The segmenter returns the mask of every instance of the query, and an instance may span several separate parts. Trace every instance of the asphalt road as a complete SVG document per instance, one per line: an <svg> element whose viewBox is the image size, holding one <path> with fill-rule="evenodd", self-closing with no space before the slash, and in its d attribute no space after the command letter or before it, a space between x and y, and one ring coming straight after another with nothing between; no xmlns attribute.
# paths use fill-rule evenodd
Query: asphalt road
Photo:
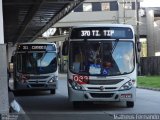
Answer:
<svg viewBox="0 0 160 120"><path fill-rule="evenodd" d="M66 75L62 74L61 74L59 78L59 82L57 91L55 95L51 95L49 91L35 92L21 92L16 95L16 98L19 103L31 119L48 120L52 119L57 120L55 119L64 120L68 119L71 120L90 120L88 119L97 120L108 120L113 119L114 115L117 114L159 114L160 112L160 92L156 91L147 90L141 89L137 89L137 96L134 108L126 108L126 104L124 103L120 103L110 102L101 104L101 103L86 105L88 104L84 104L80 109L73 109L72 105L68 100L68 95L66 81Z"/></svg>

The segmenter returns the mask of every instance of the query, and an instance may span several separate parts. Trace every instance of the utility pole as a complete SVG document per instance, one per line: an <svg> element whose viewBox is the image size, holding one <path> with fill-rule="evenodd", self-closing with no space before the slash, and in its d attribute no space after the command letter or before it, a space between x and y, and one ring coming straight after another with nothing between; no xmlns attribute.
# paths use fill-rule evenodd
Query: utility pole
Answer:
<svg viewBox="0 0 160 120"><path fill-rule="evenodd" d="M126 23L126 18L125 14L127 13L125 11L126 7L125 9L126 2L127 1L123 0L123 13L124 17L123 15L124 23L125 25Z"/></svg>
<svg viewBox="0 0 160 120"><path fill-rule="evenodd" d="M136 32L137 36L137 40L138 42L140 38L139 31L139 13L138 0L135 0L135 4L136 16Z"/></svg>

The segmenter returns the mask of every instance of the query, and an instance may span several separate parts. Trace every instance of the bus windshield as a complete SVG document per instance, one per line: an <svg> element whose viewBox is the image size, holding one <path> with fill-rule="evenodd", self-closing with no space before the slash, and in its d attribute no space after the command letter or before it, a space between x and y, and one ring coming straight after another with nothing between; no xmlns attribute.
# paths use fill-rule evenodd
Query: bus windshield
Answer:
<svg viewBox="0 0 160 120"><path fill-rule="evenodd" d="M129 41L120 41L114 40L116 41L95 41L97 42L89 41L72 41L70 45L69 56L69 68L71 72L78 74L94 76L95 75L105 76L109 76L118 75L127 74L133 71L134 67L134 54L133 47L134 49L133 42Z"/></svg>
<svg viewBox="0 0 160 120"><path fill-rule="evenodd" d="M52 73L56 71L57 69L57 58L56 58L57 56L55 52L37 52L33 51L35 52L27 52L17 53L17 71L21 73L32 74L43 74Z"/></svg>

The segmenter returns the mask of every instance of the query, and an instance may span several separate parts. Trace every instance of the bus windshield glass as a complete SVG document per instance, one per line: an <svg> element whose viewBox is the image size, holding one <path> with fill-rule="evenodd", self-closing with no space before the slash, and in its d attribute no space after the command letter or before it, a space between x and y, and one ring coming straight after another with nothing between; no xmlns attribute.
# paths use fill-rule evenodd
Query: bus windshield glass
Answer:
<svg viewBox="0 0 160 120"><path fill-rule="evenodd" d="M57 56L55 52L39 52L31 51L33 52L29 51L31 52L25 52L17 53L17 68L18 72L22 73L31 74L43 74L52 73L56 71L57 69L57 58L56 58Z"/></svg>
<svg viewBox="0 0 160 120"><path fill-rule="evenodd" d="M97 41L93 42L94 41L72 41L70 45L69 56L69 67L70 71L77 74L88 75L95 76L93 75L108 76L119 75L131 73L134 69L134 54L133 47L134 49L133 42L129 41L119 41L115 40L113 41L100 41L102 42Z"/></svg>

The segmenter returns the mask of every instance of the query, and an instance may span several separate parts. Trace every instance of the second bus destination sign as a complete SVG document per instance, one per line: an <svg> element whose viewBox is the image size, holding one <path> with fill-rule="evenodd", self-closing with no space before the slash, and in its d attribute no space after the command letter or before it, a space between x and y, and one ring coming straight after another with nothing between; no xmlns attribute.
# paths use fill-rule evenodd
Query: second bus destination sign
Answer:
<svg viewBox="0 0 160 120"><path fill-rule="evenodd" d="M40 44L38 45L34 44L36 45L26 44L24 45L18 45L18 51L55 51L55 47L54 49L53 45L46 45Z"/></svg>

